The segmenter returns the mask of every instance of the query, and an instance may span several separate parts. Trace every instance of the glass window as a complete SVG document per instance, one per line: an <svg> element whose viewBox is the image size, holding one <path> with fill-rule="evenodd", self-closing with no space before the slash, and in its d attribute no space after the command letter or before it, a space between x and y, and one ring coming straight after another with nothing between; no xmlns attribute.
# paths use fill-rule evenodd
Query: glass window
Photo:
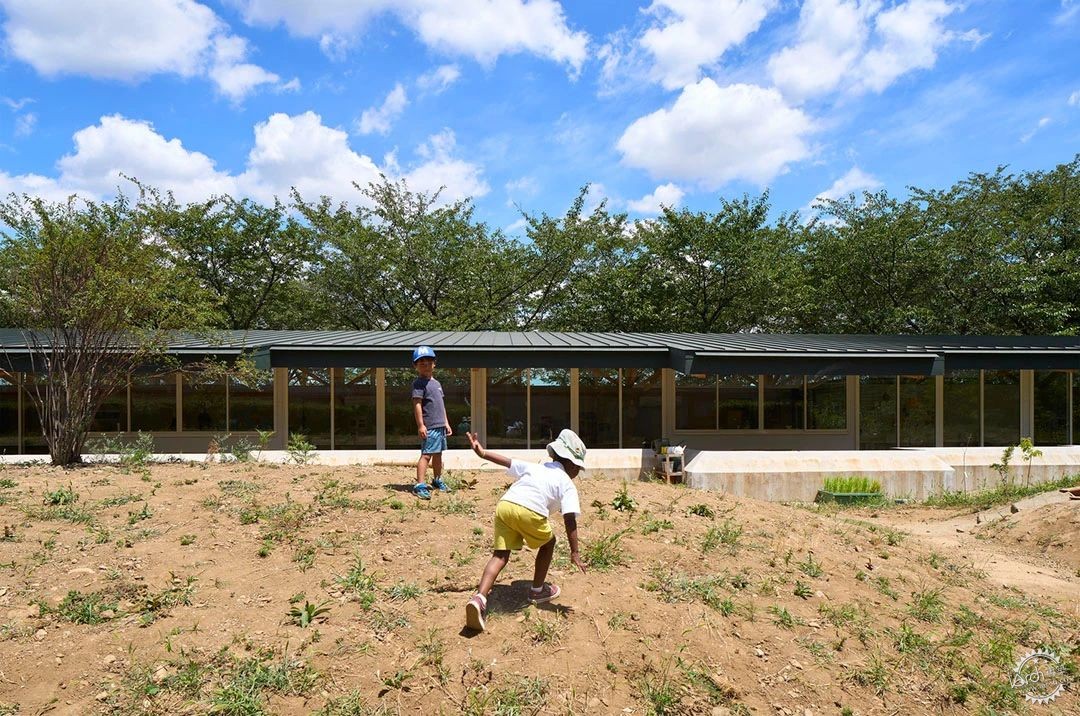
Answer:
<svg viewBox="0 0 1080 716"><path fill-rule="evenodd" d="M185 373L183 377L182 414L182 429L186 432L220 432L227 430L227 405L226 384L224 376L210 379L196 373Z"/></svg>
<svg viewBox="0 0 1080 716"><path fill-rule="evenodd" d="M833 376L807 377L807 427L812 430L844 430L847 426L847 377L842 376Z"/></svg>
<svg viewBox="0 0 1080 716"><path fill-rule="evenodd" d="M88 429L89 432L126 432L128 428L128 393L126 380L123 384L105 398L92 420Z"/></svg>
<svg viewBox="0 0 1080 716"><path fill-rule="evenodd" d="M411 396L411 387L417 375L414 369L386 369L385 374L386 428L386 445L387 449L404 448L420 448L418 431L413 414L413 408Z"/></svg>
<svg viewBox="0 0 1080 716"><path fill-rule="evenodd" d="M901 376L899 392L900 408L900 447L921 447L934 446L936 442L936 382L933 376Z"/></svg>
<svg viewBox="0 0 1080 716"><path fill-rule="evenodd" d="M948 372L943 378L943 445L951 447L972 447L981 445L980 412L980 370L960 370Z"/></svg>
<svg viewBox="0 0 1080 716"><path fill-rule="evenodd" d="M162 375L133 375L131 386L131 431L158 431L167 432L176 430L176 387L177 375L173 373Z"/></svg>
<svg viewBox="0 0 1080 716"><path fill-rule="evenodd" d="M487 374L487 435L488 445L492 447L515 448L527 448L527 407L528 373L526 369L488 369Z"/></svg>
<svg viewBox="0 0 1080 716"><path fill-rule="evenodd" d="M290 434L303 434L309 442L319 449L330 449L330 386L329 369L289 369L288 420Z"/></svg>
<svg viewBox="0 0 1080 716"><path fill-rule="evenodd" d="M14 454L18 452L18 392L17 375L0 369L0 454Z"/></svg>
<svg viewBox="0 0 1080 716"><path fill-rule="evenodd" d="M1034 371L1034 429L1033 442L1039 445L1061 445L1068 443L1068 411L1069 373L1065 371Z"/></svg>
<svg viewBox="0 0 1080 716"><path fill-rule="evenodd" d="M273 430L274 426L274 387L272 370L254 371L243 380L232 375L229 390L229 430L238 431Z"/></svg>
<svg viewBox="0 0 1080 716"><path fill-rule="evenodd" d="M579 435L589 448L619 448L619 369L580 369L579 374Z"/></svg>
<svg viewBox="0 0 1080 716"><path fill-rule="evenodd" d="M885 449L897 447L897 426L896 421L897 393L895 376L860 376L859 405L859 439L860 449Z"/></svg>
<svg viewBox="0 0 1080 716"><path fill-rule="evenodd" d="M570 427L570 375L568 369L544 369L534 368L529 370L530 378L530 395L531 417L530 427L532 448L543 447L557 436L561 430Z"/></svg>
<svg viewBox="0 0 1080 716"><path fill-rule="evenodd" d="M1080 444L1080 371L1073 371L1072 402L1072 434L1073 444Z"/></svg>
<svg viewBox="0 0 1080 716"><path fill-rule="evenodd" d="M999 446L1018 445L1020 438L1020 370L1002 370L998 371L986 370L983 374L983 427L984 431L983 444L987 446Z"/></svg>
<svg viewBox="0 0 1080 716"><path fill-rule="evenodd" d="M335 449L349 450L362 449L374 449L376 445L376 396L375 369L344 368L334 370L334 403Z"/></svg>
<svg viewBox="0 0 1080 716"><path fill-rule="evenodd" d="M622 446L626 448L651 447L653 441L661 436L662 371L650 369L623 369L622 401L623 409L623 435Z"/></svg>
<svg viewBox="0 0 1080 716"><path fill-rule="evenodd" d="M715 430L717 426L717 379L715 375L693 374L687 375L676 372L675 389L676 430Z"/></svg>
<svg viewBox="0 0 1080 716"><path fill-rule="evenodd" d="M445 408L448 422L452 428L453 435L448 438L448 449L467 448L468 442L464 435L465 430L471 430L471 370L467 368L442 368L437 370L435 377L443 387Z"/></svg>
<svg viewBox="0 0 1080 716"><path fill-rule="evenodd" d="M802 429L804 425L804 388L802 375L766 375L764 379L764 417L766 429Z"/></svg>
<svg viewBox="0 0 1080 716"><path fill-rule="evenodd" d="M37 374L25 373L22 376L23 400L23 454L44 454L49 452L43 433L39 414L37 406L32 396L35 390L33 386L38 380ZM42 397L47 397L47 389L42 389Z"/></svg>
<svg viewBox="0 0 1080 716"><path fill-rule="evenodd" d="M757 429L759 424L759 406L758 375L719 375L717 379L717 420L718 428L723 430L746 429Z"/></svg>

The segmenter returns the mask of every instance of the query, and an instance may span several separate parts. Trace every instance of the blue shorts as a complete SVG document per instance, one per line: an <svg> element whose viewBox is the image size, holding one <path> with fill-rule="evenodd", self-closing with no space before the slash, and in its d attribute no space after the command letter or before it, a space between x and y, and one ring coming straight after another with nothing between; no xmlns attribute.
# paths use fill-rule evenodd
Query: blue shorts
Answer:
<svg viewBox="0 0 1080 716"><path fill-rule="evenodd" d="M421 449L422 454L425 455L440 453L447 449L447 440L445 427L439 428L429 428L427 432L427 438L422 440Z"/></svg>

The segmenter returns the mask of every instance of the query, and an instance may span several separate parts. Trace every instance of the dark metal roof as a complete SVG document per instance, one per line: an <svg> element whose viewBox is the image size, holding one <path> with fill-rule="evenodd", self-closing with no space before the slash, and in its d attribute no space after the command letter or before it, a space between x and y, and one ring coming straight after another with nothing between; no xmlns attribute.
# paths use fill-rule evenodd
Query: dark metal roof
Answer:
<svg viewBox="0 0 1080 716"><path fill-rule="evenodd" d="M938 374L945 369L992 368L1080 369L1080 338L1067 336L920 336L882 335L627 333L388 331L220 331L209 334L176 333L170 341L170 352L182 357L208 355L230 357L249 351L263 367L408 367L411 348L426 343L437 350L441 367L656 368L671 367L683 372L850 374ZM11 358L27 352L27 344L19 330L0 329L0 352Z"/></svg>

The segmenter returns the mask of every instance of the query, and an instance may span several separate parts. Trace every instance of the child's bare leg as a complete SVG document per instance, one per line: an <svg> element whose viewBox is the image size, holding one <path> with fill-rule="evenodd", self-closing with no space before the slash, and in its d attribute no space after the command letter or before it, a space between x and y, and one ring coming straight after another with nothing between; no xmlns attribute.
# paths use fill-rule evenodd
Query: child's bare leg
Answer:
<svg viewBox="0 0 1080 716"><path fill-rule="evenodd" d="M478 589L478 592L486 598L493 586L499 574L509 561L510 555L510 550L495 550L485 567Z"/></svg>
<svg viewBox="0 0 1080 716"><path fill-rule="evenodd" d="M428 455L421 455L416 468L416 483L424 483L430 456Z"/></svg>
<svg viewBox="0 0 1080 716"><path fill-rule="evenodd" d="M437 480L441 478L442 470L443 466L442 461L442 453L437 453L431 456L431 463L434 479Z"/></svg>
<svg viewBox="0 0 1080 716"><path fill-rule="evenodd" d="M538 589L543 586L552 560L557 539L553 536L550 540L541 547L537 552L535 563L534 576L532 585L534 589Z"/></svg>

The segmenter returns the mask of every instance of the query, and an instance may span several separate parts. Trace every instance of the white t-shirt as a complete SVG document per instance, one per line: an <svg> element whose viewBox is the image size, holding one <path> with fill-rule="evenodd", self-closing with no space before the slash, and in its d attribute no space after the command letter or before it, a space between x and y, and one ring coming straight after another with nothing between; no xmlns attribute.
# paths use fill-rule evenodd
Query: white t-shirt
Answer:
<svg viewBox="0 0 1080 716"><path fill-rule="evenodd" d="M542 463L530 463L513 459L507 473L516 480L503 495L502 499L526 508L546 517L553 511L563 514L579 514L581 510L576 486L559 464L554 462Z"/></svg>

